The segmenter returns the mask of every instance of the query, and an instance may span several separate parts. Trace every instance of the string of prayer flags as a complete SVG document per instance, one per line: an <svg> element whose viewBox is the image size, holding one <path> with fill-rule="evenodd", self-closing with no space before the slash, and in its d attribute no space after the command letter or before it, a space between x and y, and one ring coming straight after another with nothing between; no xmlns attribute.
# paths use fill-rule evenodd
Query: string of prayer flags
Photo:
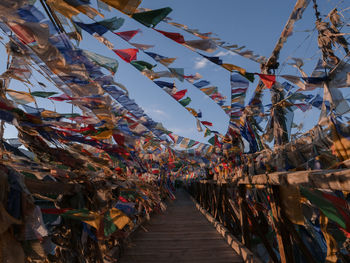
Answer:
<svg viewBox="0 0 350 263"><path fill-rule="evenodd" d="M148 27L154 27L166 17L172 10L170 7L166 7L166 8L157 9L155 10L142 12L134 13L132 16L132 18L144 25Z"/></svg>
<svg viewBox="0 0 350 263"><path fill-rule="evenodd" d="M244 102L246 94L246 92L249 86L249 82L244 77L239 74L233 74L230 76L231 90L231 101L230 118L230 122L236 122L238 123L240 118L242 115L242 110L244 107Z"/></svg>
<svg viewBox="0 0 350 263"><path fill-rule="evenodd" d="M129 63L132 61L137 59L137 54L139 50L138 49L130 48L128 49L114 49L113 51L121 58L125 61Z"/></svg>
<svg viewBox="0 0 350 263"><path fill-rule="evenodd" d="M187 26L186 25L175 22L171 22L170 19L168 20L162 20L166 23L176 27L202 39L211 39L216 42L215 43L216 45L221 47L232 52L241 56L247 58L260 64L266 62L266 57L255 54L254 53L253 51L249 50L242 50L246 47L244 46L241 47L237 46L239 45L226 43L225 41L218 41L221 39L211 37L212 33L201 33L196 29L191 29Z"/></svg>

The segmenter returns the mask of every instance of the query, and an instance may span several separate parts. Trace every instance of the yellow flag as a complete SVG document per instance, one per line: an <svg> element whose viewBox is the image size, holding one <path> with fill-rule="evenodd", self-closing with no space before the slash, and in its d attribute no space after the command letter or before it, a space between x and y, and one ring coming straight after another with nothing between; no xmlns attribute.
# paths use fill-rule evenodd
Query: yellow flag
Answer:
<svg viewBox="0 0 350 263"><path fill-rule="evenodd" d="M12 90L10 90L8 88L7 93L16 103L21 104L27 104L33 102L35 102L35 100L34 98L30 93L18 91Z"/></svg>
<svg viewBox="0 0 350 263"><path fill-rule="evenodd" d="M129 217L126 216L123 212L116 208L112 208L109 212L110 212L110 216L113 222L118 228L119 229L123 229L125 225L130 224L132 224L132 222Z"/></svg>
<svg viewBox="0 0 350 263"><path fill-rule="evenodd" d="M231 71L231 72L235 70L242 74L243 76L246 72L246 70L238 66L232 64L225 63L221 65L221 66L227 70Z"/></svg>
<svg viewBox="0 0 350 263"><path fill-rule="evenodd" d="M176 58L162 58L164 59L160 59L159 62L160 63L166 66L168 66L176 60Z"/></svg>
<svg viewBox="0 0 350 263"><path fill-rule="evenodd" d="M45 110L41 112L41 116L44 118L56 118L61 117L61 114L58 113L53 111Z"/></svg>
<svg viewBox="0 0 350 263"><path fill-rule="evenodd" d="M93 18L97 15L99 15L102 17L104 16L95 9L87 5L73 6L68 3L65 1L59 0L61 1L53 0L47 0L46 2L50 7L64 16L70 19L74 16L78 15L79 13L83 13L89 17L89 18Z"/></svg>
<svg viewBox="0 0 350 263"><path fill-rule="evenodd" d="M194 109L189 107L185 107L193 116L197 117L198 115L198 114Z"/></svg>
<svg viewBox="0 0 350 263"><path fill-rule="evenodd" d="M304 217L302 212L301 203L301 196L299 188L291 186L280 186L280 196L282 207L283 207L286 214L289 219L293 224L304 225Z"/></svg>
<svg viewBox="0 0 350 263"><path fill-rule="evenodd" d="M107 131L103 131L97 135L93 136L90 136L91 138L99 140L102 140L111 138L111 137L113 133L113 131L111 130L105 130Z"/></svg>
<svg viewBox="0 0 350 263"><path fill-rule="evenodd" d="M100 0L103 2L113 7L126 14L131 15L135 12L137 8L141 3L142 0Z"/></svg>
<svg viewBox="0 0 350 263"><path fill-rule="evenodd" d="M81 11L80 11L67 3L64 1L51 0L47 0L46 2L50 7L64 16L70 19L74 16L78 15Z"/></svg>
<svg viewBox="0 0 350 263"><path fill-rule="evenodd" d="M329 126L331 129L331 133L333 142L332 149L333 151L340 160L346 160L350 158L350 140L340 134L335 126L333 122L329 122Z"/></svg>

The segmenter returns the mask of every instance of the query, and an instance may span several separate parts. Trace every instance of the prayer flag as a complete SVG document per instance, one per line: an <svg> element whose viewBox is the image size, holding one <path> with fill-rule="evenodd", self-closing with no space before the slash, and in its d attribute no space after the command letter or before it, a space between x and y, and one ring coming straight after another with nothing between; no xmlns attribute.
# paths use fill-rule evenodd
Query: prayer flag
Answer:
<svg viewBox="0 0 350 263"><path fill-rule="evenodd" d="M137 59L137 54L139 50L137 49L129 48L131 49L123 49L113 50L117 55L125 61L129 63L132 61Z"/></svg>

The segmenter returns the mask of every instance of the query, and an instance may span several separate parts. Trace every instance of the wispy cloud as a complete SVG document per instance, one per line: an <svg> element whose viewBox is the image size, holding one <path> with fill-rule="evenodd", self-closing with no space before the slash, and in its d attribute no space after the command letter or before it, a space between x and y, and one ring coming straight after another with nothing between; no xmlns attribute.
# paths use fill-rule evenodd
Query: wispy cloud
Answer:
<svg viewBox="0 0 350 263"><path fill-rule="evenodd" d="M236 54L232 52L228 51L221 51L216 54L214 55L216 56L220 56L218 57L223 56L235 56Z"/></svg>
<svg viewBox="0 0 350 263"><path fill-rule="evenodd" d="M156 118L164 119L168 119L169 117L169 115L165 112L162 110L154 108L144 108L145 112L150 115L154 116Z"/></svg>
<svg viewBox="0 0 350 263"><path fill-rule="evenodd" d="M173 127L169 127L169 130L173 132L175 134L182 136L189 136L193 135L194 132L198 132L197 131L195 128L185 128Z"/></svg>
<svg viewBox="0 0 350 263"><path fill-rule="evenodd" d="M207 59L203 58L196 58L195 60L195 64L194 68L197 69L201 69L207 66L209 62Z"/></svg>

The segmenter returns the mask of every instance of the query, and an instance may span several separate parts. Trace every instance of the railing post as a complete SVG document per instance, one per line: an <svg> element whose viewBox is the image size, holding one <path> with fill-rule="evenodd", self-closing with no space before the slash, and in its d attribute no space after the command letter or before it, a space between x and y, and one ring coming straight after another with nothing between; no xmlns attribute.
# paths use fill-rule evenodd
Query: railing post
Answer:
<svg viewBox="0 0 350 263"><path fill-rule="evenodd" d="M267 187L269 195L272 213L274 220L275 231L278 243L279 251L280 253L281 263L294 263L293 251L292 247L291 240L289 233L283 224L281 212L281 207L278 202L279 198L279 191L278 186L269 186Z"/></svg>
<svg viewBox="0 0 350 263"><path fill-rule="evenodd" d="M244 208L244 204L243 203L246 197L246 186L244 185L239 185L238 189L239 203L240 218L239 218L241 225L242 238L242 242L249 250L251 247L250 236L247 216Z"/></svg>

